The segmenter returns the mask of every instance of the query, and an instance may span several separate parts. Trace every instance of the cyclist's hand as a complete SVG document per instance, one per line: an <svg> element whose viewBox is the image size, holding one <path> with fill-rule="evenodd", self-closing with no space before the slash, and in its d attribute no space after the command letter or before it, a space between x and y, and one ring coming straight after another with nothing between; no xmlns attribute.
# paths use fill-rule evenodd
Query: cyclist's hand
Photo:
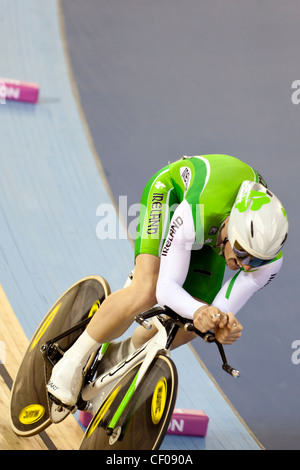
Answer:
<svg viewBox="0 0 300 470"><path fill-rule="evenodd" d="M194 314L194 318L193 320L195 327L203 333L205 333L211 329L217 327L224 328L228 321L227 314L223 313L215 306L206 305L199 308Z"/></svg>
<svg viewBox="0 0 300 470"><path fill-rule="evenodd" d="M216 328L214 329L216 338L220 343L225 345L229 345L233 344L236 340L240 338L241 334L243 328L236 318L233 313L229 312L228 314L227 312L227 321L226 325L222 328L221 329L220 325Z"/></svg>

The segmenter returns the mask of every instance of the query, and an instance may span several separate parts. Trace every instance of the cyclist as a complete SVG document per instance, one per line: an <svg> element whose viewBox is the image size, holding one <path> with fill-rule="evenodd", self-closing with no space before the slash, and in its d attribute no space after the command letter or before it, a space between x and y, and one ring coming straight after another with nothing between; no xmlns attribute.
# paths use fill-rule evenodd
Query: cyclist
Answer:
<svg viewBox="0 0 300 470"><path fill-rule="evenodd" d="M185 157L166 166L153 176L144 189L141 201L139 222L135 247L135 266L133 279L130 286L113 293L104 301L84 332L53 369L52 375L47 387L48 391L67 405L75 405L80 390L83 367L91 353L103 343L116 339L128 329L136 315L152 307L157 303L168 306L182 316L193 319L195 326L203 333L213 328L217 338L222 344L232 344L241 336L242 326L236 317L237 313L256 291L268 284L280 270L282 263L282 248L287 236L288 222L286 213L280 201L267 187L262 177L247 164L236 158L225 155L206 155L202 156ZM129 353L145 342L154 332L138 327L131 338L128 348ZM180 330L174 347L192 340L196 335ZM237 273L222 286L226 266Z"/></svg>

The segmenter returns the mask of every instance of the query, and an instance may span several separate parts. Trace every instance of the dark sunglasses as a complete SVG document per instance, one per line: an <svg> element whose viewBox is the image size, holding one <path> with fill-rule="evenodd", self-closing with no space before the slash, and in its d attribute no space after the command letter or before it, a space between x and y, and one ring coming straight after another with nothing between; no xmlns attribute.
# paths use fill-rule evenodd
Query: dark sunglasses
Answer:
<svg viewBox="0 0 300 470"><path fill-rule="evenodd" d="M233 247L233 251L236 256L243 264L252 266L253 267L258 267L266 264L270 262L270 260L263 260L259 258L255 257L251 255L243 249L236 241Z"/></svg>

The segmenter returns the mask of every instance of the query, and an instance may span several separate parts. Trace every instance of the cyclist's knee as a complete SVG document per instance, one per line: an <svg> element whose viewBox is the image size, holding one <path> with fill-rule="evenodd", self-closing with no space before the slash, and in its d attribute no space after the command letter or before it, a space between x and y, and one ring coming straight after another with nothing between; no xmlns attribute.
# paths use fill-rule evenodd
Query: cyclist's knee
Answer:
<svg viewBox="0 0 300 470"><path fill-rule="evenodd" d="M156 285L154 286L150 286L144 290L143 299L143 306L144 304L146 309L153 307L156 303Z"/></svg>
<svg viewBox="0 0 300 470"><path fill-rule="evenodd" d="M156 304L156 287L159 269L160 261L158 257L152 255L146 254L142 254L137 257L132 283L130 287L131 287L136 304L137 302L140 306L140 311L145 310L151 307Z"/></svg>
<svg viewBox="0 0 300 470"><path fill-rule="evenodd" d="M136 309L142 311L146 310L152 307L156 304L156 282L155 285L145 282L141 284L137 283L132 286L133 301L137 305Z"/></svg>

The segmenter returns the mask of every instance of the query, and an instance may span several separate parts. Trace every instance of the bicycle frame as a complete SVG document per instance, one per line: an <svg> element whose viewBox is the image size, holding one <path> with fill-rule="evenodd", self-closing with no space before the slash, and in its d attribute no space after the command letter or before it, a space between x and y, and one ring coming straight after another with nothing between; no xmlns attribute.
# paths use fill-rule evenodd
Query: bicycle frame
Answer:
<svg viewBox="0 0 300 470"><path fill-rule="evenodd" d="M117 381L121 377L138 362L142 360L142 364L134 381L134 386L130 391L126 399L128 401L141 382L149 367L157 353L163 351L169 356L169 347L167 346L168 336L166 329L158 318L154 316L153 320L154 324L158 330L154 337L130 355L116 365L111 369L100 376L93 382L85 386L82 391L82 396L83 400L89 402L94 410L97 410Z"/></svg>
<svg viewBox="0 0 300 470"><path fill-rule="evenodd" d="M36 331L28 347L18 371L12 390L10 406L10 417L13 430L19 435L28 437L38 433L53 423L57 424L64 420L70 412L77 410L90 410L94 416L86 433L82 444L83 448L104 448L108 445L116 448L140 446L155 447L160 445L175 405L178 383L178 376L175 364L169 356L173 342L180 328L194 332L208 342L216 342L221 356L224 370L234 376L238 376L238 372L231 368L227 363L223 347L217 342L213 333L202 334L196 329L191 321L181 317L167 307L156 307L137 316L135 320L147 329L153 326L153 334L151 339L132 354L128 354L129 337L124 344L103 343L89 358L83 372L83 385L75 406L65 405L48 392L46 385L51 378L52 369L82 333L93 316L110 292L109 286L102 276L90 276L79 281L72 286L60 297L49 311ZM146 445L140 417L148 414L151 409L147 431L148 440ZM40 412L37 419L24 422L29 407L33 407L34 412ZM156 416L157 410L164 414ZM134 438L139 435L139 442Z"/></svg>
<svg viewBox="0 0 300 470"><path fill-rule="evenodd" d="M154 308L137 316L135 319L139 324L148 329L152 326L149 320L151 317L155 327L157 328L157 333L145 344L107 371L106 371L94 380L92 378L97 369L99 363L106 354L101 347L90 362L89 361L85 371L85 384L82 389L81 394L85 409L90 408L95 413L104 402L107 396L121 377L136 364L141 361L141 365L127 393L111 421L108 427L108 432L113 430L125 409L128 403L146 374L148 369L158 352L162 352L169 356L171 346L179 328L183 328L187 331L194 331L207 342L215 342L222 358L222 368L228 373L234 377L238 377L240 373L228 365L223 346L215 339L215 335L210 332L204 334L195 328L191 321L180 316L170 309L166 307L154 307ZM61 352L55 342L91 321L87 319L53 339L49 341L43 346L42 351L46 360L51 362L51 355L48 353L53 349ZM104 350L106 350L109 343L104 344Z"/></svg>

